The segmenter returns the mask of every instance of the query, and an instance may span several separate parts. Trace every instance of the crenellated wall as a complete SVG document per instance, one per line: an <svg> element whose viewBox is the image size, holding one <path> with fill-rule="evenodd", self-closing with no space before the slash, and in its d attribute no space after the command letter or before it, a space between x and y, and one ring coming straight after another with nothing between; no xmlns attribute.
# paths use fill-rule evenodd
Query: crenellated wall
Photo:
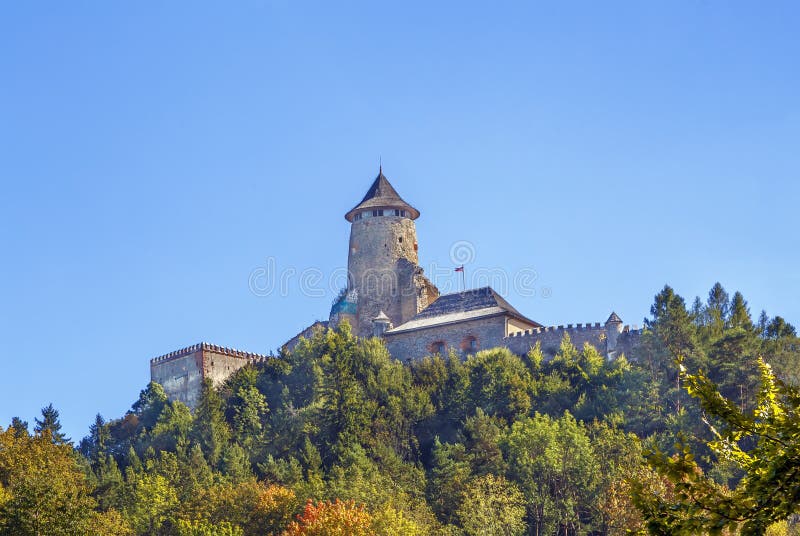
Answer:
<svg viewBox="0 0 800 536"><path fill-rule="evenodd" d="M504 339L503 344L516 354L522 355L528 352L538 341L546 358L551 358L556 354L565 335L569 335L572 344L581 349L585 343L591 344L603 355L611 359L622 353L630 358L633 348L638 345L641 332L636 326L632 327L627 325L608 323L604 325L597 323L573 324L536 328L513 334Z"/></svg>
<svg viewBox="0 0 800 536"><path fill-rule="evenodd" d="M215 386L218 386L237 370L250 363L270 358L266 356L206 343L200 343L154 358L150 360L151 380L158 383L163 387L170 400L179 400L191 408L197 407L204 379L211 379Z"/></svg>

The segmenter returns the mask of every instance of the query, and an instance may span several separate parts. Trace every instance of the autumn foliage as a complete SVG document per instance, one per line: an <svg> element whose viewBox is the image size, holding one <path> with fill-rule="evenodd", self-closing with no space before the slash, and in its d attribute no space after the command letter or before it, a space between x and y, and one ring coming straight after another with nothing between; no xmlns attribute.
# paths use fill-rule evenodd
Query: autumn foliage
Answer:
<svg viewBox="0 0 800 536"><path fill-rule="evenodd" d="M333 501L321 501L315 504L311 499L307 502L302 514L298 515L296 521L292 522L282 535L286 536L373 536L371 529L372 518L363 505L356 505L354 501L341 501L337 499Z"/></svg>

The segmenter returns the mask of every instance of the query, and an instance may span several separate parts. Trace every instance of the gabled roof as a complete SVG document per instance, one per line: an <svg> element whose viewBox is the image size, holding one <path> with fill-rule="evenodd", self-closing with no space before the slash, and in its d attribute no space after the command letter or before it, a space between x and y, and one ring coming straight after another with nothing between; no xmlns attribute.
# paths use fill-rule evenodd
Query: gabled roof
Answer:
<svg viewBox="0 0 800 536"><path fill-rule="evenodd" d="M405 323L386 332L387 335L402 332L464 321L501 315L510 316L529 324L533 327L541 327L541 324L529 319L520 313L495 291L490 286L456 293L441 295L432 304Z"/></svg>
<svg viewBox="0 0 800 536"><path fill-rule="evenodd" d="M402 199L383 174L381 168L378 175L364 197L361 202L348 212L345 217L348 221L352 222L354 217L357 212L368 209L401 209L409 211L411 220L418 218L420 214L418 210L410 205Z"/></svg>

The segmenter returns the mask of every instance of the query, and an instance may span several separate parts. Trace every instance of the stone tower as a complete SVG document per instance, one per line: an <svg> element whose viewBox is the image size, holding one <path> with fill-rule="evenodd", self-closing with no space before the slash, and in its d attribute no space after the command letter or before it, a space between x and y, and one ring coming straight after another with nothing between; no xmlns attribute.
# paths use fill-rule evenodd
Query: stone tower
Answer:
<svg viewBox="0 0 800 536"><path fill-rule="evenodd" d="M366 337L373 335L373 320L386 317L392 325L398 326L408 320L435 300L438 296L438 289L426 278L418 264L418 245L414 220L419 217L420 212L402 199L383 174L381 170L362 200L344 216L351 225L348 259L348 286L335 303L331 311L331 320L334 324L346 318L353 326L355 334Z"/></svg>
<svg viewBox="0 0 800 536"><path fill-rule="evenodd" d="M623 322L619 316L614 312L612 312L605 324L607 340L607 352L610 357L616 351L618 338L623 329Z"/></svg>

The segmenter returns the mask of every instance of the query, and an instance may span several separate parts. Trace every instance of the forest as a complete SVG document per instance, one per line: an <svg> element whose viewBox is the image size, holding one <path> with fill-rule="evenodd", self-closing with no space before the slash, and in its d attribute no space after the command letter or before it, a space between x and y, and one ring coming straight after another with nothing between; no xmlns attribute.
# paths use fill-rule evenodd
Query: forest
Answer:
<svg viewBox="0 0 800 536"><path fill-rule="evenodd" d="M717 282L705 298L688 303L667 285L656 295L636 354L607 360L591 346L577 347L565 336L554 359L546 360L539 346L520 357L503 348L484 349L472 355L433 355L406 363L391 358L380 340L355 338L346 324L303 341L292 351L240 370L218 389L207 382L196 410L168 400L160 385L149 383L125 415L107 420L98 414L86 437L73 441L62 434L58 410L49 404L32 426L17 418L0 430L0 534L19 535L413 535L472 536L671 534L797 535L800 489L800 343L795 328L779 316L753 315L741 292L731 295Z"/></svg>

